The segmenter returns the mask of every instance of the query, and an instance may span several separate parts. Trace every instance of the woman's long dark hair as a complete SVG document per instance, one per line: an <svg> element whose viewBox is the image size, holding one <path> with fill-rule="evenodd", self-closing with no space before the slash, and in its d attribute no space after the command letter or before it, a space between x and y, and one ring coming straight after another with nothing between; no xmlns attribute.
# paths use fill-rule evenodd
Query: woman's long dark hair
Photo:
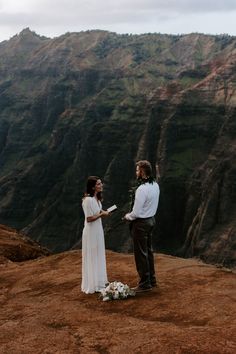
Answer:
<svg viewBox="0 0 236 354"><path fill-rule="evenodd" d="M95 192L95 186L98 180L102 179L101 178L97 176L89 176L87 180L87 183L85 196L88 196L93 197ZM102 193L100 192L98 194L97 192L97 197L101 202L102 198Z"/></svg>

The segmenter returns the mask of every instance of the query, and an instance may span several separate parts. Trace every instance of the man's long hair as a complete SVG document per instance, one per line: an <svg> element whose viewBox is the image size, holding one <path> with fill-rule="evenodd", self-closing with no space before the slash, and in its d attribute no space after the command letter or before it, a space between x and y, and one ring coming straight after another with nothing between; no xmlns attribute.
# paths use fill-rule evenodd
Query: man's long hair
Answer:
<svg viewBox="0 0 236 354"><path fill-rule="evenodd" d="M145 173L146 177L150 177L153 178L153 176L152 167L150 162L146 160L141 160L136 163L136 166L140 166L138 167Z"/></svg>

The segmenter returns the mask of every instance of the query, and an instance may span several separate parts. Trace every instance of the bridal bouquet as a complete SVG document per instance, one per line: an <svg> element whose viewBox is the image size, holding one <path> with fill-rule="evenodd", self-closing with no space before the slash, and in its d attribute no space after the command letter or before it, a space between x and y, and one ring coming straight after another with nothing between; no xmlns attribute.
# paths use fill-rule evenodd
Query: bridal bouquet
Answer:
<svg viewBox="0 0 236 354"><path fill-rule="evenodd" d="M114 281L115 282L108 283L104 289L100 290L101 295L99 296L105 301L120 299L124 299L128 297L129 296L135 296L135 291L129 288L129 286L120 282Z"/></svg>

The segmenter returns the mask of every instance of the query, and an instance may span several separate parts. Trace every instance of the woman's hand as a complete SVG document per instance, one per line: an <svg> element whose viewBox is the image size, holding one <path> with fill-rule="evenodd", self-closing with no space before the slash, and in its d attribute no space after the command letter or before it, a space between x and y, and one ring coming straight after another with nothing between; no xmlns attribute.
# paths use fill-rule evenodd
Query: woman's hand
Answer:
<svg viewBox="0 0 236 354"><path fill-rule="evenodd" d="M107 211L101 210L98 214L91 216L87 217L87 221L88 223L96 221L97 219L101 217L105 217L109 215L110 213Z"/></svg>
<svg viewBox="0 0 236 354"><path fill-rule="evenodd" d="M100 217L105 217L109 215L110 213L107 211L101 210L100 215L102 216Z"/></svg>

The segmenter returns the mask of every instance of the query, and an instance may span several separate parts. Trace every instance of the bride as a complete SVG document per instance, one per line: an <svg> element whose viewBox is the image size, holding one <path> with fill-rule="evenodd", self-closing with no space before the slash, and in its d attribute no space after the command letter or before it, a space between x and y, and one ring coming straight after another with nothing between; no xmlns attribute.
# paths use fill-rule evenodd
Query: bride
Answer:
<svg viewBox="0 0 236 354"><path fill-rule="evenodd" d="M108 281L107 282L107 277L105 253L104 233L101 218L109 215L109 212L102 210L102 203L101 205L103 185L101 179L96 176L89 176L87 182L87 186L85 195L82 202L82 205L85 216L85 220L82 238L82 278L81 291L87 294L93 293L102 289Z"/></svg>

